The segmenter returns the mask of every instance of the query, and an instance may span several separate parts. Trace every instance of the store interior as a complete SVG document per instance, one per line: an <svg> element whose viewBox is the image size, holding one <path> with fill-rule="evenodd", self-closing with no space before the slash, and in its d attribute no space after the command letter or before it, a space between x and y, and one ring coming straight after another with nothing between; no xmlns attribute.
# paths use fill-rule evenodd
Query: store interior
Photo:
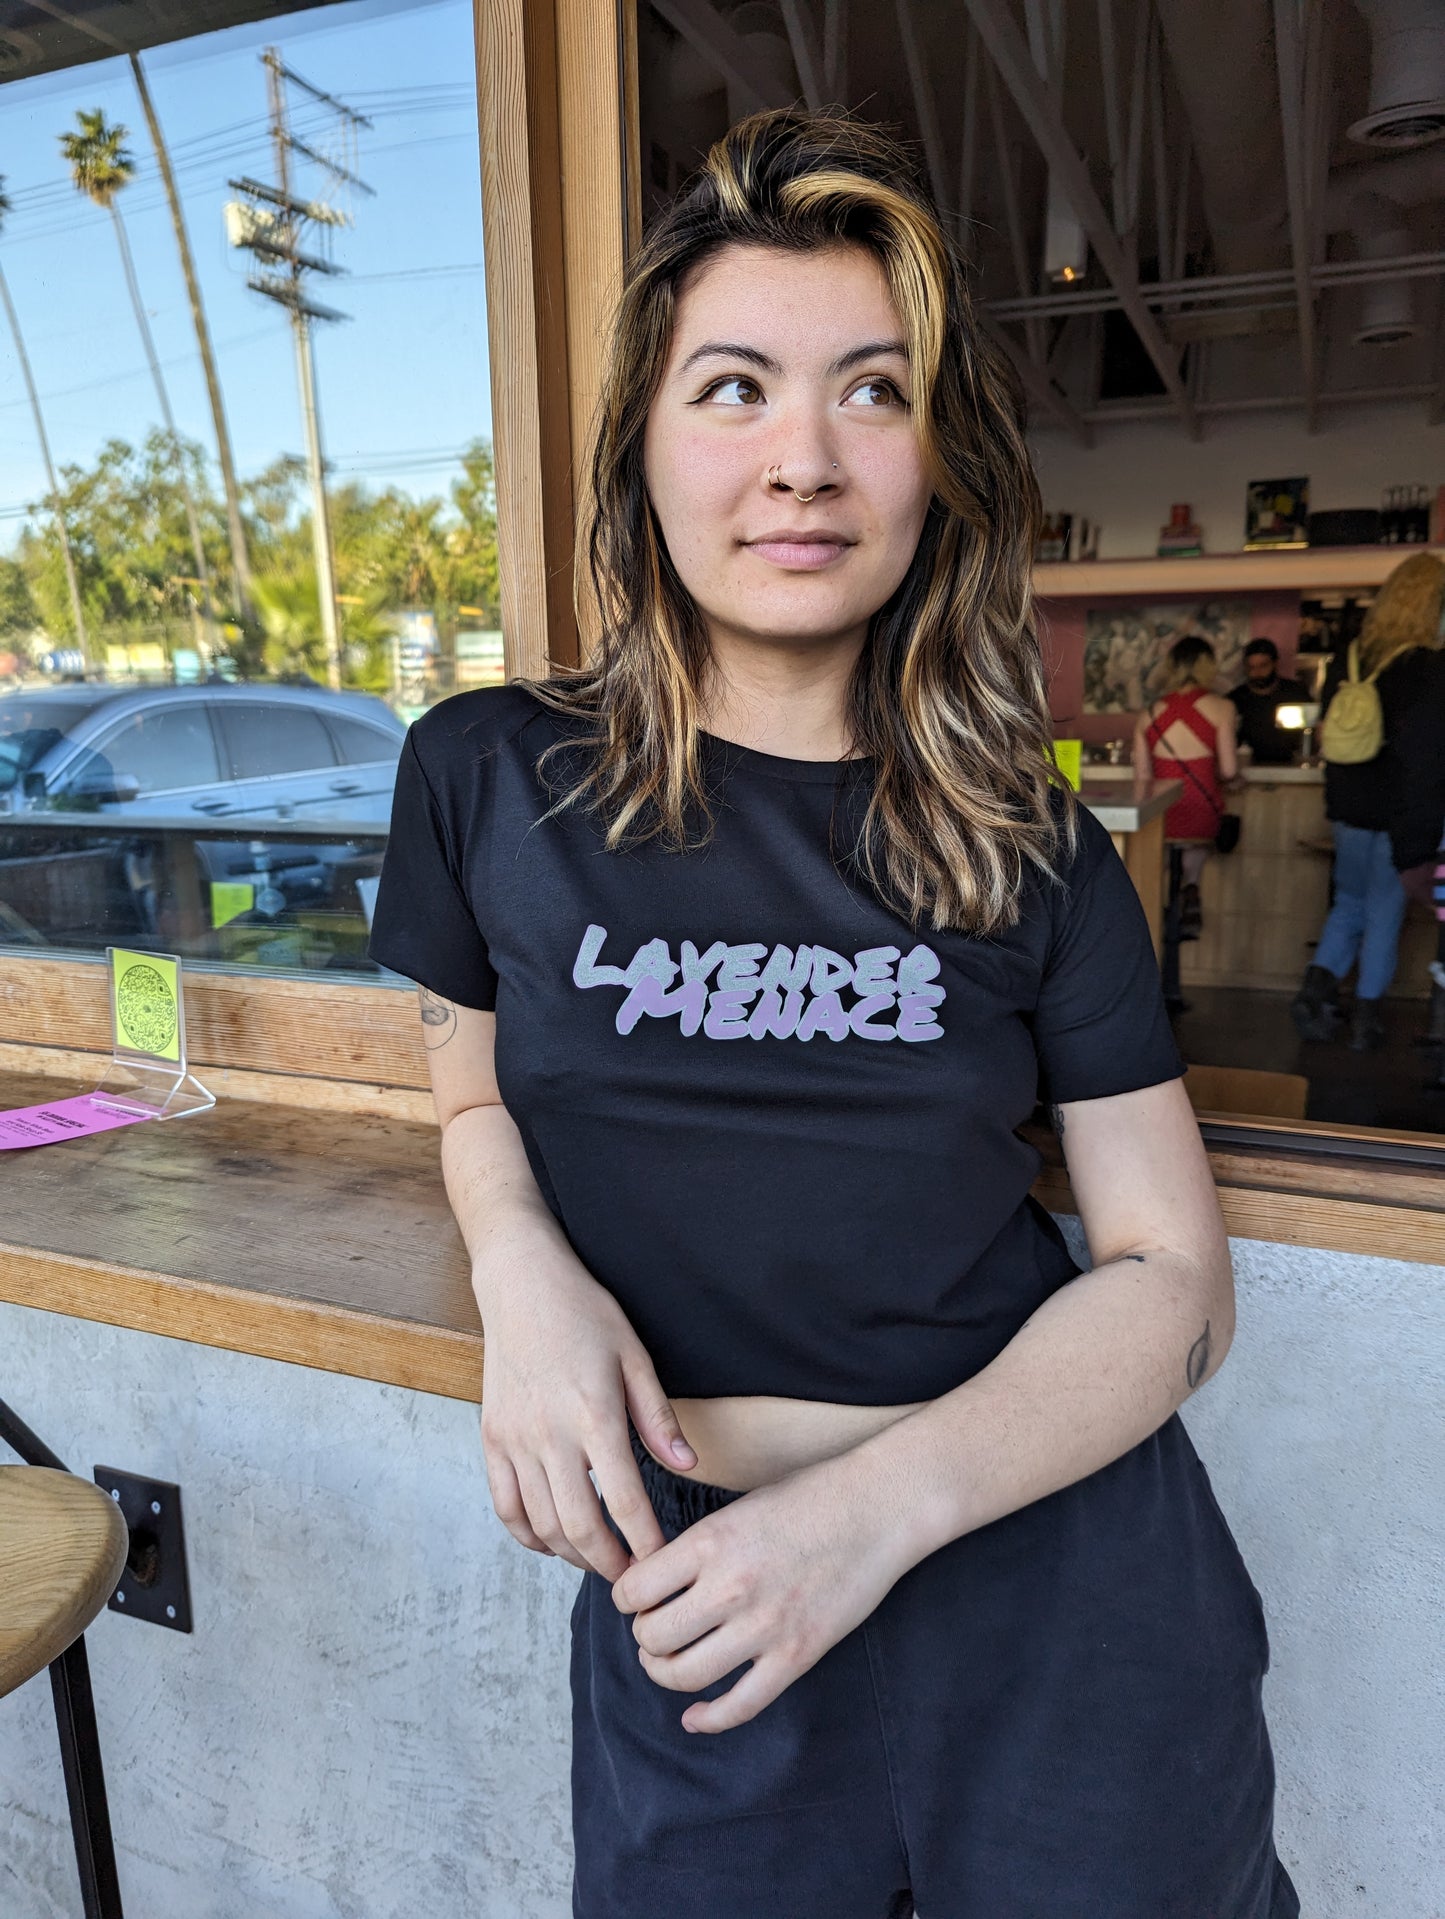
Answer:
<svg viewBox="0 0 1445 1919"><path fill-rule="evenodd" d="M1409 904L1383 1009L1384 1043L1365 1050L1301 1037L1288 1011L1332 902L1334 857L1318 728L1319 697L1330 653L1358 635L1375 596L1400 561L1445 541L1445 16L1407 0L1330 0L1297 10L1262 0L1026 0L719 6L664 0L638 12L643 218L683 181L709 143L743 112L801 97L887 123L909 137L964 254L984 324L1012 361L1024 393L1046 517L1034 576L1057 738L1079 740L1086 788L1127 779L1135 716L1175 639L1200 633L1215 647L1221 694L1244 680L1243 648L1266 639L1307 705L1284 764L1247 766L1227 805L1242 818L1237 849L1208 858L1201 881L1204 928L1179 951L1178 1039L1192 1065L1214 1069L1229 1106L1341 1126L1432 1133L1445 1129L1445 1048L1425 1044L1438 926L1429 905Z"/></svg>

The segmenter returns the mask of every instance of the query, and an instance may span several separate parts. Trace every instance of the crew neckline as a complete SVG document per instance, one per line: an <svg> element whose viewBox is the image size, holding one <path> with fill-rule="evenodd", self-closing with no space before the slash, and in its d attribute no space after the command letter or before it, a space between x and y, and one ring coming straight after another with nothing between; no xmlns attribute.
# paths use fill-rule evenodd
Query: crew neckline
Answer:
<svg viewBox="0 0 1445 1919"><path fill-rule="evenodd" d="M832 785L872 772L873 756L859 756L838 760L799 760L768 753L727 740L699 728L699 737L707 751L726 760L730 768L739 768L778 780Z"/></svg>

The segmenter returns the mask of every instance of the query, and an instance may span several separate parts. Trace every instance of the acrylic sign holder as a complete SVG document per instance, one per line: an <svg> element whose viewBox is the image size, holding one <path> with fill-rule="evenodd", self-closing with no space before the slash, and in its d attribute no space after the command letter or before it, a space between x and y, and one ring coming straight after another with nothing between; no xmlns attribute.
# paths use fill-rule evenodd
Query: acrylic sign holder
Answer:
<svg viewBox="0 0 1445 1919"><path fill-rule="evenodd" d="M89 1097L97 1107L137 1117L168 1119L206 1110L215 1105L215 1096L188 1070L180 957L108 947L107 956L113 1045L111 1060Z"/></svg>

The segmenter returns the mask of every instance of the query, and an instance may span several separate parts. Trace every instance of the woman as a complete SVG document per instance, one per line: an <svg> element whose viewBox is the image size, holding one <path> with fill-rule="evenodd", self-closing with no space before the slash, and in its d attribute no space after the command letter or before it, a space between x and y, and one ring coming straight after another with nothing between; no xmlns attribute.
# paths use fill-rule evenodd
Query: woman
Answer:
<svg viewBox="0 0 1445 1919"><path fill-rule="evenodd" d="M1165 841L1183 843L1180 938L1197 939L1202 929L1200 879L1225 809L1220 783L1237 777L1236 733L1237 711L1229 700L1212 692L1218 666L1213 648L1200 636L1186 636L1175 643L1167 657L1168 691L1141 712L1136 723L1133 752L1135 770L1141 779L1181 779L1184 790L1165 813Z"/></svg>
<svg viewBox="0 0 1445 1919"><path fill-rule="evenodd" d="M599 418L590 555L604 637L581 673L449 700L415 724L402 761L372 951L419 982L448 1181L487 1334L481 1431L494 1507L517 1541L583 1569L572 1617L574 1911L581 1917L986 1914L992 1919L1293 1919L1299 1908L1271 1843L1272 1768L1259 1700L1267 1652L1261 1607L1175 1410L1221 1361L1234 1325L1228 1251L1139 904L1109 839L1054 775L1028 578L1039 504L1012 396L971 312L962 268L904 154L882 134L846 121L775 112L733 129L630 266ZM1029 1189L1041 1162L1017 1133L1041 1092L1054 1106L1096 1266L1083 1275Z"/></svg>
<svg viewBox="0 0 1445 1919"><path fill-rule="evenodd" d="M1426 861L1438 841L1441 758L1445 737L1440 718L1439 637L1445 586L1445 565L1433 554L1416 554L1393 570L1367 613L1357 647L1357 676L1374 684L1379 700L1383 744L1372 759L1356 763L1325 762L1325 808L1334 839L1333 901L1290 1011L1297 1030L1305 1039L1332 1039L1344 1021L1338 994L1340 981L1358 966L1350 1020L1350 1046L1359 1051L1378 1049L1387 1038L1381 1003L1394 978L1407 897L1398 869ZM1340 647L1330 660L1322 690L1322 721L1347 674L1349 647Z"/></svg>

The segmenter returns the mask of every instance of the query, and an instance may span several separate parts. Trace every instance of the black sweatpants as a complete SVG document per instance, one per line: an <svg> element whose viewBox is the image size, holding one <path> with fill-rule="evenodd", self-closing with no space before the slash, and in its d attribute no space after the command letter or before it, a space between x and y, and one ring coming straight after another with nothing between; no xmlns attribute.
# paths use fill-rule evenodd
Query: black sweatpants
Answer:
<svg viewBox="0 0 1445 1919"><path fill-rule="evenodd" d="M1260 1699L1269 1654L1261 1604L1184 1427L1179 1419L1089 1479L934 1552L895 1585L872 1614L750 1722L720 1734L686 1734L679 1723L690 1697L717 1697L739 1673L694 1696L661 1688L641 1669L631 1625L599 1574L585 1573L572 1613L574 1916L582 1919L858 1919L930 1919L1298 1919L1299 1902L1272 1844L1273 1765ZM633 1449L667 1540L743 1494L684 1479L655 1463L633 1432Z"/></svg>

